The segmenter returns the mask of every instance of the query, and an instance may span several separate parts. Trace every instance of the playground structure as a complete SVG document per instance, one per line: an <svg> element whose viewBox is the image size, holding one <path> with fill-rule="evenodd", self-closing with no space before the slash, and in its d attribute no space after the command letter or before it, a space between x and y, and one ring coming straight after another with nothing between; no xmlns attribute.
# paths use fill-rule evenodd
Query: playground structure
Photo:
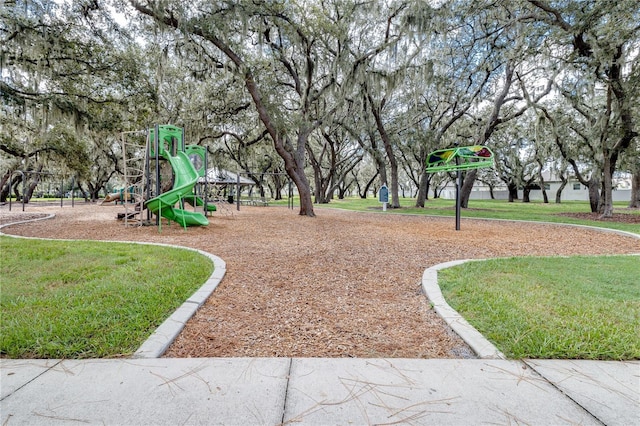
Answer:
<svg viewBox="0 0 640 426"><path fill-rule="evenodd" d="M460 190L462 182L462 171L475 169L493 166L494 156L493 152L485 146L478 145L459 147L457 142L454 148L443 149L434 151L427 156L426 173L434 173L444 171L448 172L452 171L456 171L456 230L460 230L460 218L461 214L460 203Z"/></svg>
<svg viewBox="0 0 640 426"><path fill-rule="evenodd" d="M185 145L183 128L167 125L157 125L146 132L123 132L121 136L121 143L124 162L124 173L125 187L117 192L108 194L102 202L120 201L125 207L125 213L118 217L124 219L126 225L132 223L141 225L150 222L152 214L156 216L156 225L161 226L160 217L177 223L184 227L191 226L206 226L209 222L206 216L208 212L216 211L216 206L206 200L206 190L204 200L193 192L199 178L205 175L207 160L206 148L194 145ZM186 204L193 206L193 211L186 210ZM143 133L147 133L143 142L140 137ZM146 221L142 216L145 209L147 213ZM195 210L198 206L203 212Z"/></svg>
<svg viewBox="0 0 640 426"><path fill-rule="evenodd" d="M429 154L427 158L427 172L430 173L441 171L452 171L467 170L485 167L489 167L493 165L493 153L487 147L478 145L473 146L459 147L437 150Z"/></svg>

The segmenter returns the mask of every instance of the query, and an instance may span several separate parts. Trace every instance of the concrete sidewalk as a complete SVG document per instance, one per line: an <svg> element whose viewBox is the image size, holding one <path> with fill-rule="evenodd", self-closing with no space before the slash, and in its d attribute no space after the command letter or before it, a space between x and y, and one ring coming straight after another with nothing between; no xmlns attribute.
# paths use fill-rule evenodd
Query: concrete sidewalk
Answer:
<svg viewBox="0 0 640 426"><path fill-rule="evenodd" d="M640 362L572 361L543 360L521 361L474 359L428 359L219 358L177 359L63 360L1 360L1 425L66 425L89 424L124 425L182 425L186 424L275 425L286 423L305 425L369 424L458 425L479 424L576 425L640 425Z"/></svg>

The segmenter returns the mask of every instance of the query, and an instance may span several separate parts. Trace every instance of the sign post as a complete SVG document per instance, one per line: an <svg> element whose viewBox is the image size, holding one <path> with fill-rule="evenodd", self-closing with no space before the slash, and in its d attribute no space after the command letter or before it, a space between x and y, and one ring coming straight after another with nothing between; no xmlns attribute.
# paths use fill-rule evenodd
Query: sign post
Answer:
<svg viewBox="0 0 640 426"><path fill-rule="evenodd" d="M386 211L387 207L387 203L389 202L389 192L388 187L384 184L383 184L379 191L379 202L383 203L383 211Z"/></svg>

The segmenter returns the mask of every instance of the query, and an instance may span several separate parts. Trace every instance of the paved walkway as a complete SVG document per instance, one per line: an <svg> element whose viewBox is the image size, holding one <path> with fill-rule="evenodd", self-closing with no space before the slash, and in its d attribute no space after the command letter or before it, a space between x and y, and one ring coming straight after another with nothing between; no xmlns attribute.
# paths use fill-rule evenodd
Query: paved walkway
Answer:
<svg viewBox="0 0 640 426"><path fill-rule="evenodd" d="M639 390L640 362L562 361L550 360L518 361L478 359L468 360L273 358L226 358L162 359L65 360L1 360L1 425L72 425L87 424L110 425L276 425L284 423L299 425L357 425L380 424L447 425L491 424L496 425L640 425Z"/></svg>

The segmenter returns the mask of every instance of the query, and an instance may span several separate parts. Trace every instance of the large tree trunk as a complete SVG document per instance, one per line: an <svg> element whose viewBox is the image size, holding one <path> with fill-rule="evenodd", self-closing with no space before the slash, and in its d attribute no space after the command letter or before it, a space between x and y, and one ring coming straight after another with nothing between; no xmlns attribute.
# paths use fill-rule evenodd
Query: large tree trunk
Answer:
<svg viewBox="0 0 640 426"><path fill-rule="evenodd" d="M629 208L640 208L640 171L636 171L632 176L631 196L629 204Z"/></svg>
<svg viewBox="0 0 640 426"><path fill-rule="evenodd" d="M390 208L400 208L399 197L398 172L398 165L392 145L391 140L382 122L379 110L373 103L371 96L368 97L371 104L376 126L381 137L389 162L391 175L390 190L392 197ZM381 182L385 184L389 182Z"/></svg>
<svg viewBox="0 0 640 426"><path fill-rule="evenodd" d="M422 169L420 175L417 194L415 207L424 208L426 200L428 196L429 177L425 166L426 162L426 158L428 154L426 148L421 144L419 151L419 158L424 159L423 164L420 165Z"/></svg>
<svg viewBox="0 0 640 426"><path fill-rule="evenodd" d="M336 173L336 158L335 151L333 147L333 142L327 134L323 132L325 142L320 153L317 157L311 146L307 145L308 160L312 167L314 174L314 202L320 204L327 204L333 197L333 183ZM326 171L327 159L330 164Z"/></svg>
<svg viewBox="0 0 640 426"><path fill-rule="evenodd" d="M361 199L366 199L367 197L368 191L370 190L371 186L380 173L379 169L371 178L366 184L362 190L361 191L359 187L359 195Z"/></svg>
<svg viewBox="0 0 640 426"><path fill-rule="evenodd" d="M304 216L315 217L310 186L307 178L304 172L304 165L307 142L311 129L300 128L298 131L297 146L294 151L292 144L288 140L286 136L281 136L277 130L261 99L261 96L257 86L251 75L247 72L245 79L245 84L253 99L260 118L267 129L273 141L274 145L276 151L284 161L285 171L297 187L300 200L300 209L299 214Z"/></svg>
<svg viewBox="0 0 640 426"><path fill-rule="evenodd" d="M603 185L602 190L603 192L601 214L601 218L609 218L613 216L613 211L612 188L613 187L612 170L616 166L612 164L611 158L606 151L604 157L604 162Z"/></svg>
<svg viewBox="0 0 640 426"><path fill-rule="evenodd" d="M539 161L540 166L539 173L539 184L542 192L543 200L544 204L548 204L549 202L548 196L545 187L545 183L542 171L542 167L543 167L542 163Z"/></svg>
<svg viewBox="0 0 640 426"><path fill-rule="evenodd" d="M513 202L518 199L518 193L517 186L515 183L511 182L507 184L508 192L508 202Z"/></svg>
<svg viewBox="0 0 640 426"><path fill-rule="evenodd" d="M18 179L14 180L12 184L13 192L15 195L16 201L20 201L22 200L22 196L20 192L20 185L24 178L24 176L19 174Z"/></svg>
<svg viewBox="0 0 640 426"><path fill-rule="evenodd" d="M82 185L83 184L78 183L77 188L80 192L85 202L88 202L89 200L89 192L84 189Z"/></svg>
<svg viewBox="0 0 640 426"><path fill-rule="evenodd" d="M309 161L311 165L313 170L314 186L314 202L319 204L323 204L328 203L328 199L325 196L325 184L323 174L322 176L323 171L322 167L320 163L315 157L310 147L308 147Z"/></svg>
<svg viewBox="0 0 640 426"><path fill-rule="evenodd" d="M91 182L87 182L88 192L91 201L94 202L99 198L99 192L101 188L97 186L92 184Z"/></svg>
<svg viewBox="0 0 640 426"><path fill-rule="evenodd" d="M594 213L598 212L600 201L600 181L597 179L592 177L588 182L588 187L589 197L591 212Z"/></svg>
<svg viewBox="0 0 640 426"><path fill-rule="evenodd" d="M0 202L3 202L2 203L6 202L9 195L12 182L9 182L9 178L12 177L11 171L7 171L2 177L0 181Z"/></svg>
<svg viewBox="0 0 640 426"><path fill-rule="evenodd" d="M609 111L613 102L609 100L613 94L618 104L618 114L621 121L623 132L621 136L613 145L611 149L605 149L604 156L604 206L602 217L612 217L613 213L613 208L612 193L613 187L612 180L619 155L625 151L630 146L631 142L638 134L634 129L634 125L637 117L632 113L632 107L631 98L622 83L623 77L622 67L623 45L617 45L612 63L607 73L610 80L607 108Z"/></svg>
<svg viewBox="0 0 640 426"><path fill-rule="evenodd" d="M36 171L32 173L33 177L27 186L25 191L24 198L25 203L28 203L32 197L35 190L40 181L41 177L41 173L43 166L39 165Z"/></svg>
<svg viewBox="0 0 640 426"><path fill-rule="evenodd" d="M568 179L563 175L561 175L561 178L562 182L558 189L557 190L555 196L555 201L556 205L561 203L561 198L562 192L566 186L568 182Z"/></svg>
<svg viewBox="0 0 640 426"><path fill-rule="evenodd" d="M469 201L471 193L477 174L477 169L472 169L466 173L460 192L460 204L462 208L468 208Z"/></svg>
<svg viewBox="0 0 640 426"><path fill-rule="evenodd" d="M285 158L285 169L297 188L300 200L300 208L299 215L313 217L315 217L309 182L304 172L305 153L305 149L307 141L308 132L301 131L298 137L298 149L295 153L294 157L290 163ZM275 150L279 150L277 146Z"/></svg>
<svg viewBox="0 0 640 426"><path fill-rule="evenodd" d="M419 183L418 192L416 199L415 207L425 208L425 203L428 197L429 183L430 179L428 173L424 170L422 170Z"/></svg>
<svg viewBox="0 0 640 426"><path fill-rule="evenodd" d="M284 187L284 184L282 180L279 175L272 175L272 180L274 185L274 189L273 194L275 200L280 200L282 199L282 195L281 193Z"/></svg>

